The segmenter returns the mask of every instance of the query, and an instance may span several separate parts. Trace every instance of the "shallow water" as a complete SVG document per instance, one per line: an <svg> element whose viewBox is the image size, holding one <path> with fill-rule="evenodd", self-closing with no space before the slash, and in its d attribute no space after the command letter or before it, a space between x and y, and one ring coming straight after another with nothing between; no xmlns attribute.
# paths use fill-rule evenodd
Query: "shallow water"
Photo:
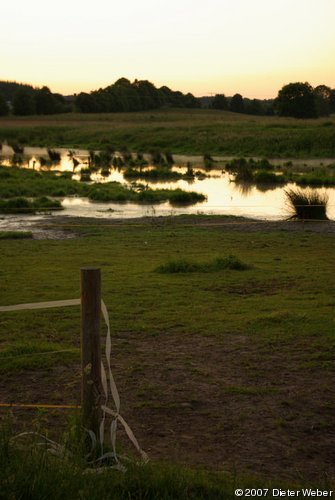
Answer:
<svg viewBox="0 0 335 500"><path fill-rule="evenodd" d="M218 214L233 215L272 220L284 219L288 214L285 198L284 189L294 187L294 184L286 184L285 188L278 186L261 188L254 185L244 185L233 183L233 177L222 170L225 163L224 159L218 159L217 168L208 172L203 169L202 157L197 156L192 157L173 155L177 166L173 168L181 173L185 172L187 161L191 162L194 171L202 171L208 177L202 178L197 178L193 181L180 180L173 182L149 182L145 180L137 180L138 183L144 184L152 189L159 188L174 189L178 187L186 191L196 191L207 195L207 201L190 206L174 207L167 203L148 205L138 205L130 203L96 203L84 198L74 197L67 197L62 200L64 208L61 215L92 217L130 218L144 216L153 216L203 213L204 214ZM72 157L67 149L54 149L61 154L61 162L48 166L41 166L40 158L48 158L47 148L39 148L25 147L22 167L33 169L64 171L70 171L74 173L74 178L80 179L80 169L88 166L88 150L72 150ZM97 182L117 181L126 184L130 183L124 179L122 171L112 168L109 177L104 177L97 173L91 176L92 181ZM329 202L328 217L335 219L335 188L322 188L317 191L327 192L329 196ZM3 146L1 153L3 164L10 165L12 161L13 151L9 146ZM332 163L335 159L324 159L324 163ZM79 162L74 168L73 157ZM273 163L283 163L284 160L274 160ZM312 164L321 160L306 160Z"/></svg>

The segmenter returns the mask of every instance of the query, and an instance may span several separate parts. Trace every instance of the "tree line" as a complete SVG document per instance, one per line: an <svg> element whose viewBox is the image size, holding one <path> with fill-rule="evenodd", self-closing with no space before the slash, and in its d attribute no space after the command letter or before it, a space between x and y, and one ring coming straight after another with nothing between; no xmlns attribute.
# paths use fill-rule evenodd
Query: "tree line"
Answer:
<svg viewBox="0 0 335 500"><path fill-rule="evenodd" d="M12 113L19 116L38 115L44 115L68 112L72 110L69 104L61 94L56 93L52 93L48 87L44 86L40 88L35 88L31 85L12 82L0 81L0 115L5 115Z"/></svg>
<svg viewBox="0 0 335 500"><path fill-rule="evenodd" d="M89 93L81 93L76 96L75 106L78 111L86 113L117 112L122 112L143 111L167 107L180 108L195 108L200 107L199 101L190 93L184 94L179 91L173 91L165 85L157 89L154 84L146 80L136 80L131 83L127 78L120 78L113 84L105 88Z"/></svg>
<svg viewBox="0 0 335 500"><path fill-rule="evenodd" d="M163 108L209 108L253 115L275 115L299 118L316 118L320 116L328 116L335 111L335 90L323 84L314 88L307 82L297 82L284 85L275 99L265 100L244 98L241 94L237 93L231 97L227 97L222 93L209 97L196 98L190 93L184 94L179 91L174 91L166 86L158 88L148 80L135 80L131 82L125 78L120 78L114 84L89 93L82 92L77 95L65 97L60 94L52 93L48 87L35 88L31 85L0 81L0 115L12 114L21 116L38 114L43 115L75 111L85 113L124 112L142 111Z"/></svg>

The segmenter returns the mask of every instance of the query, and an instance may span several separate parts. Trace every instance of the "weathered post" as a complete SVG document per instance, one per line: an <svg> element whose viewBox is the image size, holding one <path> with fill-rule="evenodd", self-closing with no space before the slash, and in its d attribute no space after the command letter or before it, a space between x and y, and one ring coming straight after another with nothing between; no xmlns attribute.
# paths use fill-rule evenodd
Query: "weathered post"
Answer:
<svg viewBox="0 0 335 500"><path fill-rule="evenodd" d="M101 352L100 329L101 305L101 276L99 268L91 267L81 268L81 345L82 367L82 423L85 428L94 432L97 438L102 414L100 406L102 394L101 373Z"/></svg>

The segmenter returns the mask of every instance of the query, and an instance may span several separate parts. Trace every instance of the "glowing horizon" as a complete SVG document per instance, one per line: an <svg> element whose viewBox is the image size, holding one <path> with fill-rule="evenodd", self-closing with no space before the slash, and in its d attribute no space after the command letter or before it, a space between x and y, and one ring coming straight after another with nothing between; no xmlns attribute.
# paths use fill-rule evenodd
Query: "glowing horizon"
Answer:
<svg viewBox="0 0 335 500"><path fill-rule="evenodd" d="M335 2L328 0L209 0L205 3L198 0L143 0L139 2L127 0L115 5L106 0L96 0L93 8L86 2L59 0L52 8L40 0L33 0L23 6L14 0L2 7L2 25L0 33L0 42L3 49L0 55L1 79L39 86L46 85L53 91L66 95L103 88L113 83L120 77L149 80L157 86L167 85L173 90L192 93L196 96L223 93L228 96L237 93L250 98L274 98L284 84L297 81L308 82L313 86L323 84L335 88L335 69L332 55L335 51L335 39L332 35L332 24L335 17Z"/></svg>

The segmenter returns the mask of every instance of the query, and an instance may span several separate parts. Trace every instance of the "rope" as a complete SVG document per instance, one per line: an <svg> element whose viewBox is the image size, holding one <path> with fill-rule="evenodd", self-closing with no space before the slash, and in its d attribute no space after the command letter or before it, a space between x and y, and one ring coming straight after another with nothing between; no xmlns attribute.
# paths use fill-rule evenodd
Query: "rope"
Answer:
<svg viewBox="0 0 335 500"><path fill-rule="evenodd" d="M101 405L103 416L100 425L100 429L99 436L96 436L92 430L87 430L91 438L94 447L99 439L102 452L101 460L110 454L103 454L104 436L105 422L107 414L111 415L113 419L110 426L110 433L114 457L117 465L120 465L116 451L116 439L117 421L123 426L128 437L145 462L149 459L146 454L141 448L133 432L125 420L120 413L120 399L111 369L110 359L111 353L111 337L109 315L105 303L101 299L101 311L107 327L106 344L106 348L107 372L102 361L101 362L101 380L106 403ZM72 299L70 300L64 300L13 305L0 307L0 312L9 311L15 311L31 309L43 309L47 308L80 305L81 299ZM67 405L49 405L18 404L2 403L0 407L37 408L80 408L79 406ZM108 373L110 390L116 411L112 410L107 407L108 399L108 392L107 373ZM49 351L49 353L57 353L61 351Z"/></svg>

